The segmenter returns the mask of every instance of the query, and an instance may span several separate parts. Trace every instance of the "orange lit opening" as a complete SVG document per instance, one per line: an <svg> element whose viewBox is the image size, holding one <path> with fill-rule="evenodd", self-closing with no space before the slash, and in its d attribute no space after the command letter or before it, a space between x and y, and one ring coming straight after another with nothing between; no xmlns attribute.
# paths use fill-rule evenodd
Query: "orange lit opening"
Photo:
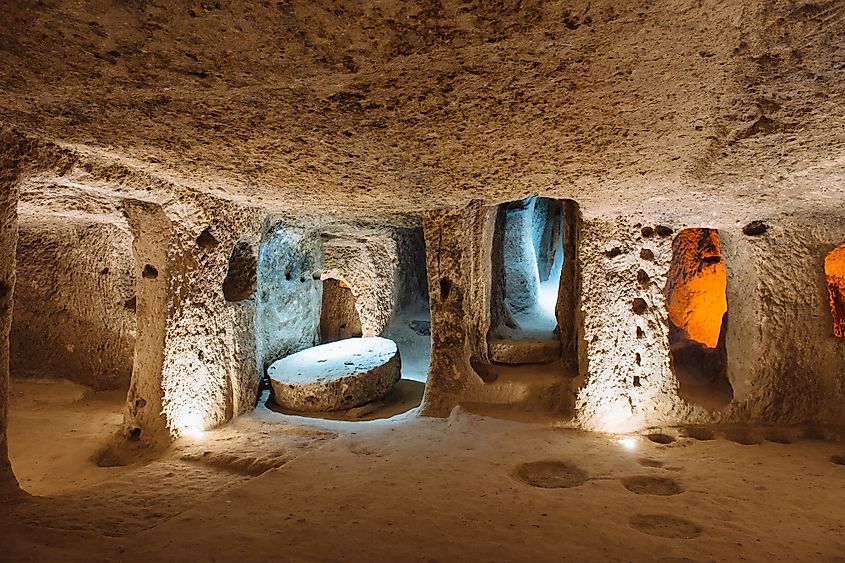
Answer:
<svg viewBox="0 0 845 563"><path fill-rule="evenodd" d="M721 256L717 230L697 228L681 230L673 242L673 259L668 276L665 292L670 320L677 327L685 332L689 339L696 341L709 348L715 348L719 340L723 317L727 310L726 291L726 273Z"/></svg>
<svg viewBox="0 0 845 563"><path fill-rule="evenodd" d="M342 288L349 289L350 289L350 287L347 283L342 280L338 280L338 286Z"/></svg>
<svg viewBox="0 0 845 563"><path fill-rule="evenodd" d="M827 284L829 300L833 323L833 332L835 337L841 338L845 338L845 244L836 248L826 256L824 266Z"/></svg>
<svg viewBox="0 0 845 563"><path fill-rule="evenodd" d="M669 316L669 339L672 370L679 384L678 394L688 402L710 409L718 409L730 403L734 394L727 372L727 354L725 342L727 321L726 276L717 230L697 228L681 230L673 242L673 257L668 276L665 293Z"/></svg>

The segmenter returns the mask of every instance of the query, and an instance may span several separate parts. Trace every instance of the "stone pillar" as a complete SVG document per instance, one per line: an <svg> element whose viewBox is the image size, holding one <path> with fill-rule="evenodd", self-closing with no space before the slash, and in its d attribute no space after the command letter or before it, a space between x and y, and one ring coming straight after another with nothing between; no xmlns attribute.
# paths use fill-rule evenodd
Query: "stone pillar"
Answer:
<svg viewBox="0 0 845 563"><path fill-rule="evenodd" d="M584 317L585 365L580 366L584 380L576 401L577 423L585 429L615 432L635 431L651 426L676 423L688 417L692 409L679 398L677 382L670 368L668 332L668 313L663 292L671 260L672 234L661 229L658 235L655 229L621 219L598 218L583 221L577 258L582 272L581 309Z"/></svg>
<svg viewBox="0 0 845 563"><path fill-rule="evenodd" d="M7 438L9 367L9 335L12 318L14 291L16 279L15 274L15 261L17 234L18 168L15 162L14 155L4 147L0 153L0 498L18 493L19 489L8 459Z"/></svg>
<svg viewBox="0 0 845 563"><path fill-rule="evenodd" d="M170 437L198 432L213 427L253 408L257 397L258 378L254 329L255 300L250 292L239 291L240 301L227 300L223 288L233 251L237 245L239 255L243 254L244 239L256 236L260 230L260 218L257 212L219 201L190 208L174 202L127 200L125 206L133 239L137 286L137 334L135 359L125 418L127 436L155 444L166 443Z"/></svg>
<svg viewBox="0 0 845 563"><path fill-rule="evenodd" d="M428 211L423 217L431 314L432 349L429 371L421 413L428 416L446 416L457 403L465 389L471 385L469 377L475 377L469 363L471 352L469 318L466 310L471 292L472 267L468 260L467 249L475 233L467 232L468 222L467 214L470 209Z"/></svg>

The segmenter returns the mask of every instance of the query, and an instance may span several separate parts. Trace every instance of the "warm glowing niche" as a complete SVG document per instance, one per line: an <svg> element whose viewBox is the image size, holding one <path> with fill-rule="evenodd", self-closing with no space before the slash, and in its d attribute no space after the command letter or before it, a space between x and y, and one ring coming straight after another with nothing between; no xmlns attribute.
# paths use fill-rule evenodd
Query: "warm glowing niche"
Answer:
<svg viewBox="0 0 845 563"><path fill-rule="evenodd" d="M719 244L719 236L715 229L686 229L677 234L672 244L672 262L665 288L666 304L669 310L669 349L672 360L672 370L678 382L678 394L688 402L709 409L720 409L733 400L733 391L727 369L727 349L725 343L728 304L726 294L727 278Z"/></svg>
<svg viewBox="0 0 845 563"><path fill-rule="evenodd" d="M828 291L829 301L833 323L833 330L834 336L841 338L845 338L845 244L836 248L826 256L824 265Z"/></svg>
<svg viewBox="0 0 845 563"><path fill-rule="evenodd" d="M717 231L713 229L697 228L682 230L676 237L672 246L673 258L669 272L665 291L670 319L674 325L685 332L688 338L704 345L709 348L715 348L718 344L723 318L727 310L726 291L726 274L721 255Z"/></svg>

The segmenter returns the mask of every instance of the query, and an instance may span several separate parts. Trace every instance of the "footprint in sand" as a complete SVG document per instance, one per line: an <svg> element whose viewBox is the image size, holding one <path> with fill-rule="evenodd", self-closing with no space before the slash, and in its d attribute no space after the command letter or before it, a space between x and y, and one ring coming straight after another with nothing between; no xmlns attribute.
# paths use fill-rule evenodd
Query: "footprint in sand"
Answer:
<svg viewBox="0 0 845 563"><path fill-rule="evenodd" d="M761 433L752 429L738 428L733 428L731 429L726 429L724 432L725 437L729 440L742 445L759 445L764 441Z"/></svg>
<svg viewBox="0 0 845 563"><path fill-rule="evenodd" d="M535 461L537 462L524 463L517 466L512 474L514 478L535 487L546 488L567 488L576 487L586 482L589 478L586 472L574 465L558 461Z"/></svg>
<svg viewBox="0 0 845 563"><path fill-rule="evenodd" d="M621 479L621 482L626 489L637 494L665 496L670 496L679 494L684 491L683 487L676 481L668 478L647 476L634 476Z"/></svg>
<svg viewBox="0 0 845 563"><path fill-rule="evenodd" d="M669 435L661 433L653 433L646 436L650 441L659 444L666 445L674 442L675 438Z"/></svg>
<svg viewBox="0 0 845 563"><path fill-rule="evenodd" d="M676 516L665 514L636 514L629 519L629 523L632 528L649 535L666 538L687 539L692 539L698 537L702 532L701 527L693 522Z"/></svg>
<svg viewBox="0 0 845 563"><path fill-rule="evenodd" d="M708 428L704 427L688 427L686 430L686 436L693 439L701 441L706 441L713 440L715 436L714 432Z"/></svg>
<svg viewBox="0 0 845 563"><path fill-rule="evenodd" d="M662 461L650 458L643 457L638 459L637 461L640 465L644 467L657 468L661 468L665 465Z"/></svg>

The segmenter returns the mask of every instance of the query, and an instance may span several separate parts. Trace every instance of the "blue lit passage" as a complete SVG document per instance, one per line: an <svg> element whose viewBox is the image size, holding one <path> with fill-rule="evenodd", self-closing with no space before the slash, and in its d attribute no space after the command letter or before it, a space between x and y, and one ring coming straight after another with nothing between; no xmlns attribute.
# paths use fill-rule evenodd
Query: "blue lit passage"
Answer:
<svg viewBox="0 0 845 563"><path fill-rule="evenodd" d="M560 202L545 198L529 198L521 201L508 204L504 213L503 260L503 292L505 311L509 321L499 328L499 336L514 338L541 338L551 336L557 324L555 313L563 261L563 227Z"/></svg>

